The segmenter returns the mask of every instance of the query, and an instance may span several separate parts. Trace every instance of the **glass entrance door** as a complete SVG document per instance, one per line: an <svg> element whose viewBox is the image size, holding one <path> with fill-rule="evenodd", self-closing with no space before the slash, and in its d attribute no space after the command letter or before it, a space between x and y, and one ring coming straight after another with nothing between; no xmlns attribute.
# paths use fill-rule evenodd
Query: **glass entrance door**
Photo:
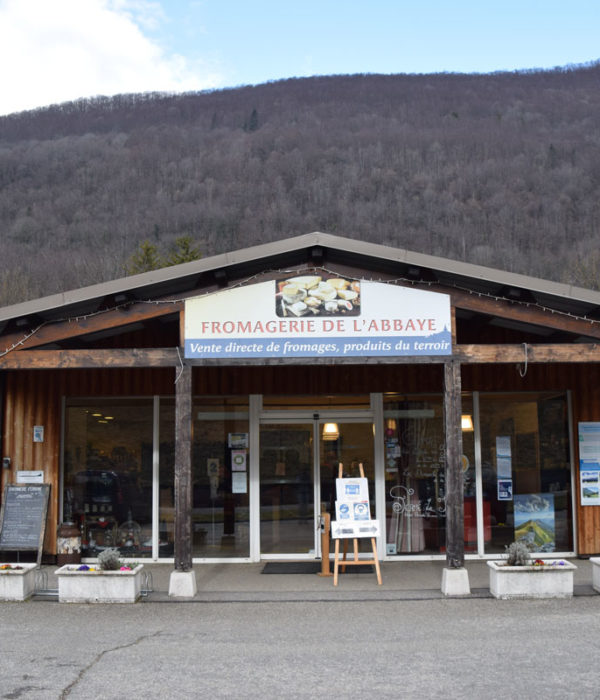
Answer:
<svg viewBox="0 0 600 700"><path fill-rule="evenodd" d="M360 462L368 479L372 518L375 517L374 454L373 421L329 418L321 418L310 420L290 419L262 424L260 432L260 543L261 555L269 556L282 555L303 556L316 558L320 557L320 534L317 527L319 516L324 509L335 519L335 481L341 461L345 476L358 476Z"/></svg>
<svg viewBox="0 0 600 700"><path fill-rule="evenodd" d="M260 542L261 554L315 554L315 495L314 422L290 422L262 425L260 435Z"/></svg>
<svg viewBox="0 0 600 700"><path fill-rule="evenodd" d="M333 521L336 517L335 505L336 495L336 479L339 473L339 465L342 464L344 477L360 477L359 465L362 464L365 477L368 479L371 517L375 517L374 439L372 422L340 422L332 423L328 422L321 424L319 433L320 493L321 511L326 510L330 515ZM335 430L329 426L335 426Z"/></svg>

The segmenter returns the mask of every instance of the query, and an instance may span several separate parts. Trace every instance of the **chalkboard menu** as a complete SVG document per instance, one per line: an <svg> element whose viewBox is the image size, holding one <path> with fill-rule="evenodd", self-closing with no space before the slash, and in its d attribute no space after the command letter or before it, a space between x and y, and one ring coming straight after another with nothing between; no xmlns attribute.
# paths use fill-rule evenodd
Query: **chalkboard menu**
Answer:
<svg viewBox="0 0 600 700"><path fill-rule="evenodd" d="M0 513L0 550L21 551L38 550L38 564L40 563L44 537L49 495L50 485L46 484L36 485L20 485L10 484L5 486L4 496Z"/></svg>

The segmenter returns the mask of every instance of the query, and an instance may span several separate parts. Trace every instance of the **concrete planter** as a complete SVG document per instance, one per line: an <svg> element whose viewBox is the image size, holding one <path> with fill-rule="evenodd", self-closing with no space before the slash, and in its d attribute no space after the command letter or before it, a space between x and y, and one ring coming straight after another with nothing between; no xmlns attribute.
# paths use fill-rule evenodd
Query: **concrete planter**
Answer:
<svg viewBox="0 0 600 700"><path fill-rule="evenodd" d="M72 603L135 603L141 595L143 565L139 564L132 570L123 571L119 570L113 571L94 570L90 571L78 571L76 565L65 565L55 572L58 579L59 602Z"/></svg>
<svg viewBox="0 0 600 700"><path fill-rule="evenodd" d="M0 601L23 601L28 599L34 593L37 564L33 563L13 564L10 566L18 566L22 568L16 570L12 569L4 570L0 570Z"/></svg>
<svg viewBox="0 0 600 700"><path fill-rule="evenodd" d="M573 589L574 571L578 568L570 562L564 562L564 565L522 566L506 566L503 562L489 561L490 572L490 591L494 597L502 599L521 598L568 598L573 596Z"/></svg>
<svg viewBox="0 0 600 700"><path fill-rule="evenodd" d="M593 557L589 560L592 565L592 585L595 591L600 592L600 557Z"/></svg>

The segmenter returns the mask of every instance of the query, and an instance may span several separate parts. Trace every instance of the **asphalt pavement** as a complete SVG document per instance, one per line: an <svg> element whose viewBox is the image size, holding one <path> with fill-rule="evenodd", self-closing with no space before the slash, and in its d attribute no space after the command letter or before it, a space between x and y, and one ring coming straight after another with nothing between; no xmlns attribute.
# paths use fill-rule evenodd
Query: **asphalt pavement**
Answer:
<svg viewBox="0 0 600 700"><path fill-rule="evenodd" d="M328 695L338 698L600 698L600 675L597 662L600 645L600 597L592 590L590 563L576 560L575 597L564 600L499 601L489 596L485 562L468 563L472 595L447 599L439 592L443 562L383 563L383 585L378 587L374 574L350 573L341 576L339 586L334 589L332 579L313 575L262 575L262 565L209 564L195 567L199 590L196 598L180 600L167 597L169 566L151 564L153 588L138 604L112 605L61 604L52 596L38 596L25 603L0 603L0 698L38 700L93 698L310 698ZM48 586L52 586L54 567L48 567Z"/></svg>

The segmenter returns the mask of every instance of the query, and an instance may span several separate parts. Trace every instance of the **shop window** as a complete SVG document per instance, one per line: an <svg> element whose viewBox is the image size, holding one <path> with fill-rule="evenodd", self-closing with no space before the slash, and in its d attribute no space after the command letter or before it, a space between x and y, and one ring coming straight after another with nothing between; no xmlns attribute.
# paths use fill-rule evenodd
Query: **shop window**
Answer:
<svg viewBox="0 0 600 700"><path fill-rule="evenodd" d="M192 525L193 545L193 557L249 557L249 423L247 398L220 397L215 399L207 398L198 399L194 402L193 417L193 521Z"/></svg>
<svg viewBox="0 0 600 700"><path fill-rule="evenodd" d="M66 408L64 467L63 520L74 520L80 528L82 537L82 552L84 556L96 556L104 549L117 546L124 557L147 557L152 555L152 477L153 413L152 400L127 400L68 401Z"/></svg>
<svg viewBox="0 0 600 700"><path fill-rule="evenodd" d="M486 545L486 553L503 552L506 545L515 539L523 539L536 552L573 551L572 503L567 400L565 394L543 393L507 395L481 394L480 399L480 412L483 498L491 507L491 536Z"/></svg>
<svg viewBox="0 0 600 700"><path fill-rule="evenodd" d="M192 554L193 558L249 557L249 435L248 402L246 397L194 398L193 411L192 480L193 484L192 535ZM160 540L172 543L174 538L174 501L175 407L172 398L161 401L160 424L160 497L159 514Z"/></svg>
<svg viewBox="0 0 600 700"><path fill-rule="evenodd" d="M444 426L443 399L441 395L422 396L416 395L409 396L387 395L384 399L385 481L386 505L386 551L387 555L406 554L439 554L445 552L446 540L445 440ZM465 551L477 549L475 467L473 430L466 426L463 430L463 452L462 459L465 501ZM462 413L472 419L472 402L470 397L463 397Z"/></svg>

